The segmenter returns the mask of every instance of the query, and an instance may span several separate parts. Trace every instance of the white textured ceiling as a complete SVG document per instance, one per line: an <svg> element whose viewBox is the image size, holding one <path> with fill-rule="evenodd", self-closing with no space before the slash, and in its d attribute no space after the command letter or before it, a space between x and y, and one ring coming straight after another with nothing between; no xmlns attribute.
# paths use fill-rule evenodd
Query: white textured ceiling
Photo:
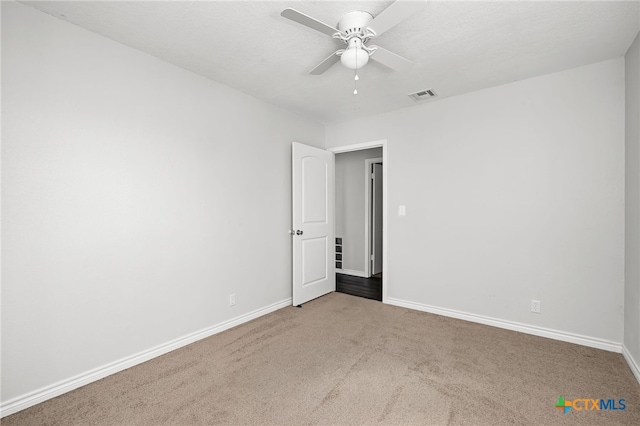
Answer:
<svg viewBox="0 0 640 426"><path fill-rule="evenodd" d="M311 76L306 73L337 48L336 40L279 16L282 10L291 7L333 26L342 15L353 10L367 10L375 16L393 1L47 1L23 3L271 103L327 123L388 111L417 104L407 94L432 87L440 96L426 102L612 58L623 56L640 29L640 1L599 1L428 1L424 9L380 36L374 43L414 61L412 68L405 72L394 72L372 61L359 72L358 95L353 95L353 73L338 63L321 76Z"/></svg>

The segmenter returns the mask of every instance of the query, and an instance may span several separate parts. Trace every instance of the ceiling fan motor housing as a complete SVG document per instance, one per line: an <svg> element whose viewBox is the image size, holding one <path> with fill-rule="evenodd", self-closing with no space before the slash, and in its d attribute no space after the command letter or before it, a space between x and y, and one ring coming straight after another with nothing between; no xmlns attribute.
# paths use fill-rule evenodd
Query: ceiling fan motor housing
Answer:
<svg viewBox="0 0 640 426"><path fill-rule="evenodd" d="M338 23L338 29L349 38L352 36L363 36L367 25L374 18L369 12L363 11L354 11L346 14L342 17Z"/></svg>

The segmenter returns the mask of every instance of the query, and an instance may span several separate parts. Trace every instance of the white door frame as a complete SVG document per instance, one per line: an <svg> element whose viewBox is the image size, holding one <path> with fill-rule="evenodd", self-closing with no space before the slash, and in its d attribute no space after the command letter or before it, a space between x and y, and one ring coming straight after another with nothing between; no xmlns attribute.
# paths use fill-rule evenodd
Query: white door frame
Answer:
<svg viewBox="0 0 640 426"><path fill-rule="evenodd" d="M377 163L382 163L384 168L383 158L365 159L365 236L365 240L364 244L365 248L365 277L371 277L371 255L373 243L371 233L372 225L371 221L372 215L372 205L371 194L372 188L371 169L371 165ZM384 180L384 172L383 174L383 182Z"/></svg>
<svg viewBox="0 0 640 426"><path fill-rule="evenodd" d="M374 141L328 148L327 150L335 154L356 151L373 148L382 147L383 181L383 248L382 250L384 279L382 289L382 302L387 304L387 294L390 283L389 281L387 248L388 240L388 201L387 184L388 178L387 139Z"/></svg>

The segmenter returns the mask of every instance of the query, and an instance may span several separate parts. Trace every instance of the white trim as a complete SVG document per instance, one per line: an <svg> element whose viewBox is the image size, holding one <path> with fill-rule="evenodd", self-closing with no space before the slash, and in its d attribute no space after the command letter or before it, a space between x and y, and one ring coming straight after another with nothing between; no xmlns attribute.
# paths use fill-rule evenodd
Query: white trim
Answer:
<svg viewBox="0 0 640 426"><path fill-rule="evenodd" d="M372 238L371 231L371 222L372 212L371 205L372 203L370 195L372 192L371 165L377 163L383 163L383 159L381 157L377 158L365 159L365 218L364 222L365 230L364 234L365 238L364 242L365 252L365 269L364 271L365 277L372 277L371 264L372 264L371 259L372 246L371 239Z"/></svg>
<svg viewBox="0 0 640 426"><path fill-rule="evenodd" d="M383 155L383 250L382 254L383 258L383 273L382 296L382 302L387 304L388 296L388 289L390 285L388 262L388 228L389 230L388 221L388 201L389 197L388 188L388 164L387 141L382 141Z"/></svg>
<svg viewBox="0 0 640 426"><path fill-rule="evenodd" d="M211 336L279 309L292 305L292 297L264 307L190 334L97 368L14 398L2 403L0 407L0 417L4 417L17 412L108 376L157 357L200 340Z"/></svg>
<svg viewBox="0 0 640 426"><path fill-rule="evenodd" d="M336 273L353 276L365 278L367 278L365 272L347 269L336 269Z"/></svg>
<svg viewBox="0 0 640 426"><path fill-rule="evenodd" d="M386 144L386 139L380 140L349 145L341 146L337 147L329 148L327 150L336 154L340 153L356 151L363 150L371 148L382 147Z"/></svg>
<svg viewBox="0 0 640 426"><path fill-rule="evenodd" d="M630 368L637 381L640 383L640 367L633 358L632 356L624 344L622 346L622 354Z"/></svg>
<svg viewBox="0 0 640 426"><path fill-rule="evenodd" d="M382 302L387 304L387 299L388 289L390 285L388 263L388 199L388 164L387 139L373 141L330 148L327 150L336 154L339 153L348 152L367 149L371 148L382 147L383 177L383 269L384 279L382 289Z"/></svg>
<svg viewBox="0 0 640 426"><path fill-rule="evenodd" d="M385 303L393 305L435 314L459 319L524 333L548 338L619 353L622 353L622 345L619 343L597 338L540 327L478 315L454 310L416 303L394 298L388 298Z"/></svg>

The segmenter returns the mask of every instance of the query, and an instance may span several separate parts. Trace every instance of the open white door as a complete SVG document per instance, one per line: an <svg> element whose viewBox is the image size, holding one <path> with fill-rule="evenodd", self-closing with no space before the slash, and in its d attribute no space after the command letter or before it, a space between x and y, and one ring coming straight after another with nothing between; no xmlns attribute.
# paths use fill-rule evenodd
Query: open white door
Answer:
<svg viewBox="0 0 640 426"><path fill-rule="evenodd" d="M293 142L292 147L292 192L293 210L292 214L293 262L293 305L297 306L335 290L334 227L334 154L325 150Z"/></svg>

